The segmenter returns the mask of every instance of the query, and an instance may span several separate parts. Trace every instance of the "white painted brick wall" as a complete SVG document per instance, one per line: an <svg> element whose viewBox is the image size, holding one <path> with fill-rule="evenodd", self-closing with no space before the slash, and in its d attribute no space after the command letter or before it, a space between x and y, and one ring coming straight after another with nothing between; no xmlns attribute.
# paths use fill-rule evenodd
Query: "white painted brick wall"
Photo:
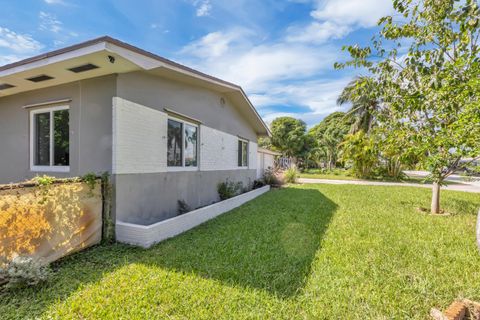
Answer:
<svg viewBox="0 0 480 320"><path fill-rule="evenodd" d="M167 114L129 101L118 97L113 97L113 172L117 174L128 173L144 173L163 172L167 171Z"/></svg>
<svg viewBox="0 0 480 320"><path fill-rule="evenodd" d="M202 125L200 129L200 170L204 171L215 170L234 170L238 169L238 137L212 128L208 127Z"/></svg>
<svg viewBox="0 0 480 320"><path fill-rule="evenodd" d="M215 170L238 170L238 136L233 135L208 127L202 125L200 129L200 170L204 171ZM256 169L257 142L249 142L249 169Z"/></svg>
<svg viewBox="0 0 480 320"><path fill-rule="evenodd" d="M257 143L250 141L248 151L249 149L249 158L248 162L249 166L249 169L256 169L257 167Z"/></svg>
<svg viewBox="0 0 480 320"><path fill-rule="evenodd" d="M118 174L167 172L167 125L168 117L166 113L134 103L118 97L113 97L113 173ZM200 124L200 171L225 170L238 170L238 137ZM257 143L249 141L249 169L257 169Z"/></svg>

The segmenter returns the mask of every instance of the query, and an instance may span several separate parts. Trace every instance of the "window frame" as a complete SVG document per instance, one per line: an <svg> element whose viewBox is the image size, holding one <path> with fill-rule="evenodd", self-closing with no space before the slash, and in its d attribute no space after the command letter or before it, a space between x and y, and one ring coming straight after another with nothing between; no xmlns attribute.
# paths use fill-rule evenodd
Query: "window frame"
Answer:
<svg viewBox="0 0 480 320"><path fill-rule="evenodd" d="M66 166L57 166L53 165L54 161L54 136L53 131L54 129L53 112L65 110L69 110L69 133L70 133L70 105L62 105L51 107L41 108L30 110L30 171L35 172L53 172L66 173L70 172L70 165ZM47 166L43 165L35 165L35 150L34 146L35 132L35 115L43 113L49 113L50 117L50 128L49 151L49 155L50 165ZM69 134L69 142L71 142L71 138ZM70 164L70 158L69 161Z"/></svg>
<svg viewBox="0 0 480 320"><path fill-rule="evenodd" d="M167 171L175 172L176 171L199 171L200 155L200 125L177 117L171 116L167 116L167 151L166 149L167 156ZM169 166L168 163L168 120L172 120L178 122L182 124L182 138L181 136L182 144L182 166ZM185 166L185 124L189 125L196 128L197 130L196 154L197 158L197 166Z"/></svg>
<svg viewBox="0 0 480 320"><path fill-rule="evenodd" d="M239 143L238 142L246 143L246 153L247 157L246 158L246 165L244 166L237 163L238 169L239 168L244 169L248 169L249 167L249 148L250 148L249 144L249 140L244 139L242 138L238 138L237 147L239 147ZM238 148L237 153L237 162L238 162L238 158L240 154L238 153L242 152L242 160L243 158L243 148Z"/></svg>

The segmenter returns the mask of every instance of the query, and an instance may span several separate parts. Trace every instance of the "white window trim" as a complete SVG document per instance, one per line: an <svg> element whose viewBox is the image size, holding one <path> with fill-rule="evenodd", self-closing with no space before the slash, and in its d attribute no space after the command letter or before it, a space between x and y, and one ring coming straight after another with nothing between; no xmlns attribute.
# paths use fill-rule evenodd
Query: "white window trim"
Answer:
<svg viewBox="0 0 480 320"><path fill-rule="evenodd" d="M238 141L245 142L247 145L247 165L245 166L239 166L238 163L237 164L237 167L240 169L248 169L249 167L249 149L250 149L249 145L249 141L245 139L239 138L238 137ZM237 161L238 162L238 152L241 150L237 150ZM237 145L238 147L238 143L237 141Z"/></svg>
<svg viewBox="0 0 480 320"><path fill-rule="evenodd" d="M46 108L41 108L30 111L30 171L35 172L60 172L58 173L70 172L70 166L53 166L53 155L54 151L53 144L53 128L52 113L55 111L70 110L70 106L66 105L61 105L63 106L58 106ZM46 113L50 113L50 166L39 166L34 164L34 158L35 160L34 151L34 115L42 113Z"/></svg>
<svg viewBox="0 0 480 320"><path fill-rule="evenodd" d="M199 158L200 152L199 153L200 144L199 142L200 138L200 128L199 124L191 122L172 116L167 116L167 140L168 138L168 120L176 121L182 123L182 166L168 166L168 142L167 145L167 172L191 171L199 171L199 164L200 160ZM192 126L197 128L197 141L196 145L197 149L196 151L197 161L197 166L185 166L185 124Z"/></svg>

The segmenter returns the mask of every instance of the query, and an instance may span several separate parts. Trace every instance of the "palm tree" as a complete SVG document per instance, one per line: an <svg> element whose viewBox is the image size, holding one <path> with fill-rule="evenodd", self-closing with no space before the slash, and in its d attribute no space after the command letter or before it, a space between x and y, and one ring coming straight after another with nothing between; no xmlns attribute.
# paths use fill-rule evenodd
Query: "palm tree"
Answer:
<svg viewBox="0 0 480 320"><path fill-rule="evenodd" d="M343 90L337 100L337 105L343 105L350 102L352 105L351 109L347 112L347 115L352 115L355 119L350 131L353 134L361 130L368 134L374 125L374 112L379 108L379 103L374 94L372 79L364 76L360 76L351 81Z"/></svg>

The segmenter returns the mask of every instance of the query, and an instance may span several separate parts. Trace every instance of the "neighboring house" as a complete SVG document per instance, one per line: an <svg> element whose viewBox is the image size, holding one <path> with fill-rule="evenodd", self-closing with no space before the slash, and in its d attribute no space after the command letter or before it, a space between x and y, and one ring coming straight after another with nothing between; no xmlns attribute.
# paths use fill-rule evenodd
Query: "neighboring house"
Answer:
<svg viewBox="0 0 480 320"><path fill-rule="evenodd" d="M217 184L228 179L249 184L256 178L257 152L257 137L269 134L269 130L240 86L207 75L109 37L103 37L1 67L0 69L0 183L15 182L45 174L61 177L80 176L90 172L101 173L106 171L111 173L114 190L113 208L117 219L127 222L147 224L177 215L178 200L184 200L192 209L210 204L218 199Z"/></svg>
<svg viewBox="0 0 480 320"><path fill-rule="evenodd" d="M276 167L275 166L275 157L277 157L281 156L281 153L274 151L258 147L257 152L258 153L257 160L257 179L258 179L262 178L265 172L265 170Z"/></svg>

